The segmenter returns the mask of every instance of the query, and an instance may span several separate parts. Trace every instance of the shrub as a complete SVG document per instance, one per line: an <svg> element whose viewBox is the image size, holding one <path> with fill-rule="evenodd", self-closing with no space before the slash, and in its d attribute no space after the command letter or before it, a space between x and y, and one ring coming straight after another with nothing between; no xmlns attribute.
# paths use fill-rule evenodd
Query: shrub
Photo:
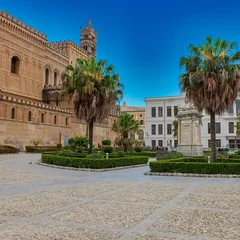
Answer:
<svg viewBox="0 0 240 240"><path fill-rule="evenodd" d="M87 154L83 153L78 153L74 152L71 150L64 150L60 151L56 154L59 156L74 157L83 158L87 156Z"/></svg>
<svg viewBox="0 0 240 240"><path fill-rule="evenodd" d="M137 152L141 152L142 150L143 149L139 146L135 146L134 151Z"/></svg>
<svg viewBox="0 0 240 240"><path fill-rule="evenodd" d="M109 153L109 158L116 158L125 157L125 153L123 152L114 152L110 154Z"/></svg>
<svg viewBox="0 0 240 240"><path fill-rule="evenodd" d="M102 140L102 145L111 145L111 140L105 139L106 140Z"/></svg>
<svg viewBox="0 0 240 240"><path fill-rule="evenodd" d="M13 153L18 153L20 150L17 148L12 146L6 145L0 145L0 154Z"/></svg>
<svg viewBox="0 0 240 240"><path fill-rule="evenodd" d="M152 158L156 157L156 152L150 151L143 151L141 152L127 152L126 155L137 156L147 156Z"/></svg>
<svg viewBox="0 0 240 240"><path fill-rule="evenodd" d="M88 145L88 139L87 137L79 136L78 137L74 137L69 139L68 141L68 145L72 151L80 153L84 153L82 152L87 151Z"/></svg>
<svg viewBox="0 0 240 240"><path fill-rule="evenodd" d="M202 158L204 159L200 160L200 159L195 160L191 158L185 158L181 159L176 159L150 162L149 164L151 172L158 172L179 173L188 173L209 174L240 174L240 161L238 160L233 160L231 163L231 160L227 159L220 159L218 162L214 163L206 163L207 159Z"/></svg>
<svg viewBox="0 0 240 240"><path fill-rule="evenodd" d="M26 146L26 152L33 153L39 153L51 151L58 151L59 149L58 150L56 146L36 146L38 147L32 146Z"/></svg>
<svg viewBox="0 0 240 240"><path fill-rule="evenodd" d="M102 154L98 153L91 153L93 154L89 154L85 157L87 158L96 159L101 159L106 157Z"/></svg>
<svg viewBox="0 0 240 240"><path fill-rule="evenodd" d="M57 149L62 149L62 144L57 144Z"/></svg>
<svg viewBox="0 0 240 240"><path fill-rule="evenodd" d="M30 143L32 143L36 148L40 143L41 145L41 140L39 139L33 139L35 140L31 140Z"/></svg>
<svg viewBox="0 0 240 240"><path fill-rule="evenodd" d="M111 168L125 166L144 164L147 164L148 160L148 158L143 156L132 157L118 158L102 159L86 158L74 158L70 157L58 156L51 154L42 154L42 162L44 163L62 166L80 168L102 169L107 168Z"/></svg>
<svg viewBox="0 0 240 240"><path fill-rule="evenodd" d="M113 148L110 146L105 146L103 149L104 152L107 153L112 153L113 152Z"/></svg>
<svg viewBox="0 0 240 240"><path fill-rule="evenodd" d="M170 152L158 151L157 154L157 160L161 160L170 159L176 158L183 157L183 154L182 153L174 152Z"/></svg>
<svg viewBox="0 0 240 240"><path fill-rule="evenodd" d="M144 146L143 149L143 151L151 151L152 149L152 147L150 146Z"/></svg>

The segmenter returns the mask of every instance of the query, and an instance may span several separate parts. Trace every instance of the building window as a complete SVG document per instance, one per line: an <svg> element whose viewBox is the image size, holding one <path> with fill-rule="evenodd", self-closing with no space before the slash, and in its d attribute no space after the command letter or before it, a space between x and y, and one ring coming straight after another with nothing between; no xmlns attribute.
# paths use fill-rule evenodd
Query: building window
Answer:
<svg viewBox="0 0 240 240"><path fill-rule="evenodd" d="M134 115L131 116L134 117Z"/></svg>
<svg viewBox="0 0 240 240"><path fill-rule="evenodd" d="M15 119L15 108L12 108L11 113L11 119Z"/></svg>
<svg viewBox="0 0 240 240"><path fill-rule="evenodd" d="M174 106L174 115L175 117L178 113L178 106Z"/></svg>
<svg viewBox="0 0 240 240"><path fill-rule="evenodd" d="M31 121L32 119L32 115L30 110L28 113L28 121Z"/></svg>
<svg viewBox="0 0 240 240"><path fill-rule="evenodd" d="M41 116L41 123L44 123L44 113L42 113Z"/></svg>
<svg viewBox="0 0 240 240"><path fill-rule="evenodd" d="M221 139L216 139L215 144L216 144L216 148L221 148ZM208 147L211 148L211 139L209 139L208 142Z"/></svg>
<svg viewBox="0 0 240 240"><path fill-rule="evenodd" d="M167 134L170 135L172 134L172 124L167 124Z"/></svg>
<svg viewBox="0 0 240 240"><path fill-rule="evenodd" d="M163 134L163 124L158 124L158 134L161 135Z"/></svg>
<svg viewBox="0 0 240 240"><path fill-rule="evenodd" d="M56 126L57 122L57 116L55 114L54 119L54 123Z"/></svg>
<svg viewBox="0 0 240 240"><path fill-rule="evenodd" d="M68 126L68 118L65 118L65 126Z"/></svg>
<svg viewBox="0 0 240 240"><path fill-rule="evenodd" d="M144 131L141 129L139 132L138 136L138 140L144 140Z"/></svg>
<svg viewBox="0 0 240 240"><path fill-rule="evenodd" d="M229 122L229 133L234 133L234 122Z"/></svg>
<svg viewBox="0 0 240 240"><path fill-rule="evenodd" d="M152 135L156 135L156 125L151 125L151 127Z"/></svg>
<svg viewBox="0 0 240 240"><path fill-rule="evenodd" d="M48 85L49 83L49 70L47 67L45 70L45 85Z"/></svg>
<svg viewBox="0 0 240 240"><path fill-rule="evenodd" d="M228 114L232 115L233 113L233 105L232 105L230 106L229 106L228 110Z"/></svg>
<svg viewBox="0 0 240 240"><path fill-rule="evenodd" d="M171 112L172 108L171 110L171 106L167 106L167 117L171 117L172 113Z"/></svg>
<svg viewBox="0 0 240 240"><path fill-rule="evenodd" d="M140 125L144 125L144 120L140 120Z"/></svg>
<svg viewBox="0 0 240 240"><path fill-rule="evenodd" d="M240 115L240 100L236 100L236 114L237 116Z"/></svg>
<svg viewBox="0 0 240 240"><path fill-rule="evenodd" d="M163 117L163 107L158 107L158 117Z"/></svg>
<svg viewBox="0 0 240 240"><path fill-rule="evenodd" d="M163 140L158 140L158 145L159 147L163 147Z"/></svg>
<svg viewBox="0 0 240 240"><path fill-rule="evenodd" d="M178 140L174 140L174 147L177 148L178 144Z"/></svg>
<svg viewBox="0 0 240 240"><path fill-rule="evenodd" d="M11 62L11 73L18 74L19 74L20 64L20 60L17 56L13 56L15 57L12 57Z"/></svg>
<svg viewBox="0 0 240 240"><path fill-rule="evenodd" d="M59 100L57 98L56 102L56 106L60 105L59 104Z"/></svg>
<svg viewBox="0 0 240 240"><path fill-rule="evenodd" d="M57 72L55 72L54 75L54 86L57 86Z"/></svg>
<svg viewBox="0 0 240 240"><path fill-rule="evenodd" d="M156 140L152 140L152 148L155 148L156 146Z"/></svg>
<svg viewBox="0 0 240 240"><path fill-rule="evenodd" d="M152 107L151 109L151 113L152 117L156 117L156 107Z"/></svg>
<svg viewBox="0 0 240 240"><path fill-rule="evenodd" d="M140 114L140 117L142 117L142 114Z"/></svg>
<svg viewBox="0 0 240 240"><path fill-rule="evenodd" d="M220 134L221 132L221 124L222 123L219 122L215 123L215 130L216 134ZM211 132L211 125L212 124L208 123L208 134L212 133Z"/></svg>

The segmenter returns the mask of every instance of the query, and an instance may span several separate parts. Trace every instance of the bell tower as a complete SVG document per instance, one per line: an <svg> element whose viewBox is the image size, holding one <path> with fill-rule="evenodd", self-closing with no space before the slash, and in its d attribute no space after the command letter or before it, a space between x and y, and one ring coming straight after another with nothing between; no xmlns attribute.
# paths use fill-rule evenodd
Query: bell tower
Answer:
<svg viewBox="0 0 240 240"><path fill-rule="evenodd" d="M90 20L89 18L87 27L84 29L80 28L80 46L86 50L88 55L91 56L96 56L97 37L97 31L95 31L92 27L92 25Z"/></svg>

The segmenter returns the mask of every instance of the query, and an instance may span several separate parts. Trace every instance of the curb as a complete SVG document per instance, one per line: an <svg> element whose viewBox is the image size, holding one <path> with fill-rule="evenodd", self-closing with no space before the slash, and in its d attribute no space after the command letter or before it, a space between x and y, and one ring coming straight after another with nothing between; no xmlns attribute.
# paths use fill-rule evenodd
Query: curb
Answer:
<svg viewBox="0 0 240 240"><path fill-rule="evenodd" d="M129 166L118 167L114 168L98 169L82 168L66 167L62 166L54 165L43 163L41 161L37 161L36 164L48 167L60 169L71 170L79 171L96 172L102 172L118 170L133 168L137 167L141 167L148 166L148 164L133 165Z"/></svg>
<svg viewBox="0 0 240 240"><path fill-rule="evenodd" d="M168 176L185 177L198 177L215 178L240 178L240 175L234 175L218 174L200 174L184 173L167 173L151 172L145 172L144 175L153 176Z"/></svg>

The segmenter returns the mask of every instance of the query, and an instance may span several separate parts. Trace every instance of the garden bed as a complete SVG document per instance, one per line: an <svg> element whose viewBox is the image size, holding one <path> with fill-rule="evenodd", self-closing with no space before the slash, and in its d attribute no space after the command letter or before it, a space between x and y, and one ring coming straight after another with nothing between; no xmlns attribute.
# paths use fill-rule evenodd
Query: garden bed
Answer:
<svg viewBox="0 0 240 240"><path fill-rule="evenodd" d="M42 154L42 163L60 166L76 168L91 169L101 169L114 168L128 166L136 165L147 164L148 160L148 157L144 156L123 157L121 158L108 158L110 159L102 158L98 159L94 158L80 158L74 157L58 156L54 154L49 154L46 153Z"/></svg>
<svg viewBox="0 0 240 240"><path fill-rule="evenodd" d="M58 149L57 146L26 146L26 152L31 153L40 153L52 151L59 151L59 147Z"/></svg>
<svg viewBox="0 0 240 240"><path fill-rule="evenodd" d="M12 146L6 145L0 145L0 154L4 154L15 153L19 153L20 150L17 148Z"/></svg>
<svg viewBox="0 0 240 240"><path fill-rule="evenodd" d="M154 161L149 163L150 168L150 172L161 173L183 173L206 174L222 174L220 175L229 174L234 174L239 175L240 173L240 161L239 159L235 159L227 158L218 159L217 162L212 163L208 163L206 158L179 158L178 159L174 159L158 161Z"/></svg>

